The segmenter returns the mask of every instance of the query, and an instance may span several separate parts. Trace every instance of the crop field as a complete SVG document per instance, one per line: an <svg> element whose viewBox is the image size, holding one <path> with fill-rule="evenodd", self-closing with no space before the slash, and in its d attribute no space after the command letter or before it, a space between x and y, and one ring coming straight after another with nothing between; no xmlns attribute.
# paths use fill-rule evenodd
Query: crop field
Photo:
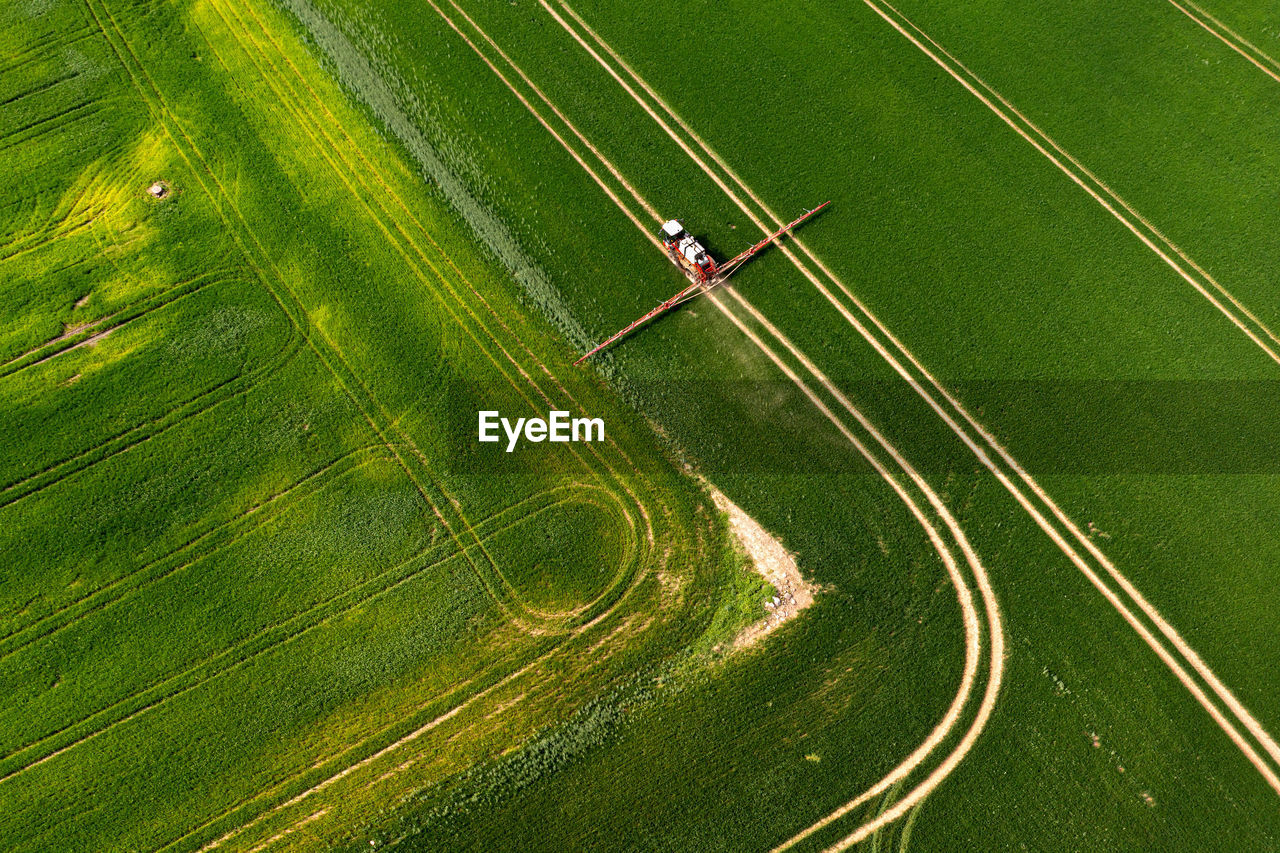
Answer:
<svg viewBox="0 0 1280 853"><path fill-rule="evenodd" d="M368 820L408 793L519 746L623 680L700 660L754 616L767 589L732 550L711 501L669 461L645 422L569 364L563 340L506 285L505 272L436 189L426 186L317 63L280 12L267 6L93 2L6 4L0 127L3 185L0 503L0 847L7 850L251 849L333 809ZM608 441L569 447L551 457L474 449L475 401L528 415L554 407L608 419Z"/></svg>
<svg viewBox="0 0 1280 853"><path fill-rule="evenodd" d="M0 18L0 792L0 848L19 850L881 850L1280 850L1280 633L1280 440L1280 241L1280 15L1262 2L1080 1L1063 7L901 0L617 4L588 0L13 0ZM732 279L577 368L578 355L683 286L654 236L674 216L724 259L825 200L832 206ZM744 649L737 642L775 592L751 568L703 484L710 482L784 544L817 592L814 604ZM478 409L534 417L556 408L605 420L606 442L505 447L475 442Z"/></svg>

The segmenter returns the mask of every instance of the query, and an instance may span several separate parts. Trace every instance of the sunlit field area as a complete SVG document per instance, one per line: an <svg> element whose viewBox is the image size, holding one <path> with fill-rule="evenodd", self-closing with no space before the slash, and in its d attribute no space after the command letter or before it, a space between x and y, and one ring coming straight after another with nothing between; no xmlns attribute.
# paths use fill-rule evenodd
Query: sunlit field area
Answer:
<svg viewBox="0 0 1280 853"><path fill-rule="evenodd" d="M0 849L37 851L588 850L1273 850L1280 847L1280 692L1276 688L1280 491L1280 241L1280 15L1261 2L1083 1L1059 8L911 1L616 4L587 0L13 0L0 11ZM578 366L581 356L691 282L666 254L658 227L674 217L722 262L826 201L831 203L735 271ZM600 441L479 442L478 412L525 419L560 410L604 424Z"/></svg>

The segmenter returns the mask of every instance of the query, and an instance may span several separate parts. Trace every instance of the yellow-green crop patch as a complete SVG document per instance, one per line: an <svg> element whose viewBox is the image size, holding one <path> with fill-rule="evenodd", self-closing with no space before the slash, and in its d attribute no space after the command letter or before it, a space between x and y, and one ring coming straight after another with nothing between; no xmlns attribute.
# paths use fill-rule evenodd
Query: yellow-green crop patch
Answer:
<svg viewBox="0 0 1280 853"><path fill-rule="evenodd" d="M525 742L539 729L565 719L616 679L682 654L712 627L731 633L745 621L726 580L741 573L706 497L668 461L646 424L578 370L552 327L525 307L486 248L318 64L287 20L268 3L191 0L173 4L57 0L7 4L0 22L0 416L0 847L37 850L253 848L315 814L333 812L337 827L368 821L388 802ZM605 419L609 438L589 445L545 444L497 459L478 452L473 427L480 406L531 416L554 409Z"/></svg>

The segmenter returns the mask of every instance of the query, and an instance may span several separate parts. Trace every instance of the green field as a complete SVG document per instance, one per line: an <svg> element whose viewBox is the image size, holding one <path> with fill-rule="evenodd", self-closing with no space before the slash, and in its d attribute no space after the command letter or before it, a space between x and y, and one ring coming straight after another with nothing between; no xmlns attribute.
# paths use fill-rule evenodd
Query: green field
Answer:
<svg viewBox="0 0 1280 853"><path fill-rule="evenodd" d="M1280 850L1276 608L1280 343L1276 246L1280 21L1263 3L1079 2L1052 11L1006 3L661 3L290 0L20 0L0 12L0 414L0 848L20 850L568 850L989 849L993 850ZM832 207L715 293L663 318L581 369L576 356L683 285L647 235L676 215L722 259L828 198ZM747 651L727 651L770 593L734 547L700 480L706 478L786 544L819 591L815 605ZM554 407L605 419L607 443L500 447L475 443L476 410L539 415Z"/></svg>

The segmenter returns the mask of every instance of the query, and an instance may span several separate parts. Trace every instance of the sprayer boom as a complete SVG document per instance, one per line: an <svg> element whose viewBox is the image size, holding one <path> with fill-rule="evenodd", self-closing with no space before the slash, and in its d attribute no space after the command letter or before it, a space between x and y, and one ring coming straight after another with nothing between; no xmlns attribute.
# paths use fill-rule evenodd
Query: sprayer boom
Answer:
<svg viewBox="0 0 1280 853"><path fill-rule="evenodd" d="M720 266L695 238L689 235L678 221L672 220L663 225L661 235L662 243L672 260L693 281L690 285L596 346L576 361L574 365L579 365L594 355L627 335L632 331L682 303L723 282L756 254L829 205L828 201L809 211Z"/></svg>

